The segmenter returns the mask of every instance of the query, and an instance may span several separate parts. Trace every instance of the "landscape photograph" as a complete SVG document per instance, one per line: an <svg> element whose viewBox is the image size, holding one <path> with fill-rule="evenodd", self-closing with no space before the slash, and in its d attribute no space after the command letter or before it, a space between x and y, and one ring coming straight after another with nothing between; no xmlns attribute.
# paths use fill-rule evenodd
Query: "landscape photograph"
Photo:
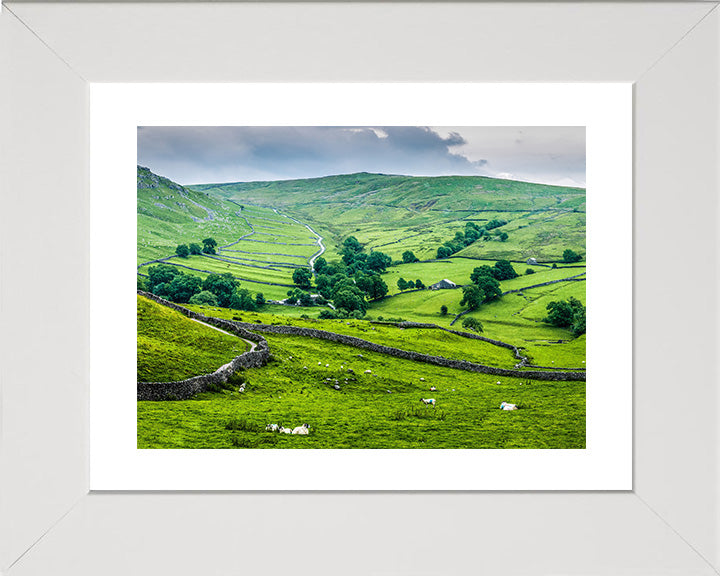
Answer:
<svg viewBox="0 0 720 576"><path fill-rule="evenodd" d="M137 133L137 448L153 449L586 449L586 166L585 127L568 126L516 127L328 126L221 127L142 126Z"/></svg>

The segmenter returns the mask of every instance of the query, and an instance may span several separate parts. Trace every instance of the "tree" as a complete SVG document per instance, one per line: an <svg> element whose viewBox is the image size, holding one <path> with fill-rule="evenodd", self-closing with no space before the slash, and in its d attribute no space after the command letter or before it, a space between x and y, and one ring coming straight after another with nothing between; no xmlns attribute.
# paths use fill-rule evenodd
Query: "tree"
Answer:
<svg viewBox="0 0 720 576"><path fill-rule="evenodd" d="M189 299L189 303L192 304L214 306L218 306L217 298L211 291L204 290L194 295Z"/></svg>
<svg viewBox="0 0 720 576"><path fill-rule="evenodd" d="M336 293L333 299L333 303L337 309L341 309L348 312L361 311L364 316L366 309L366 304L359 290L356 287L354 292L350 287L345 287Z"/></svg>
<svg viewBox="0 0 720 576"><path fill-rule="evenodd" d="M474 310L478 308L483 300L483 294L479 288L475 285L468 285L462 287L463 293L463 297L459 304L462 306L467 306L469 310Z"/></svg>
<svg viewBox="0 0 720 576"><path fill-rule="evenodd" d="M509 237L507 233L506 232L502 232L498 237L501 242L505 242Z"/></svg>
<svg viewBox="0 0 720 576"><path fill-rule="evenodd" d="M420 279L416 279L415 282L415 288L420 289L424 289L425 287L424 283Z"/></svg>
<svg viewBox="0 0 720 576"><path fill-rule="evenodd" d="M547 317L543 321L559 327L567 328L572 327L577 319L579 326L581 322L584 330L585 314L585 306L577 299L571 297L566 301L554 301L547 304L546 308L549 312Z"/></svg>
<svg viewBox="0 0 720 576"><path fill-rule="evenodd" d="M402 258L403 263L409 263L418 262L419 260L414 254L412 251L408 250L404 252L403 251Z"/></svg>
<svg viewBox="0 0 720 576"><path fill-rule="evenodd" d="M344 240L340 252L341 253L343 262L347 265L351 264L355 261L357 256L363 252L363 248L355 236L350 236Z"/></svg>
<svg viewBox="0 0 720 576"><path fill-rule="evenodd" d="M370 289L367 293L371 299L378 299L384 297L388 292L388 286L379 275L373 275L370 277L371 283Z"/></svg>
<svg viewBox="0 0 720 576"><path fill-rule="evenodd" d="M580 261L582 258L582 256L570 249L566 249L563 253L563 262L568 263L572 263Z"/></svg>
<svg viewBox="0 0 720 576"><path fill-rule="evenodd" d="M483 302L487 303L501 296L502 292L499 283L493 276L483 273L475 276L474 282L483 295Z"/></svg>
<svg viewBox="0 0 720 576"><path fill-rule="evenodd" d="M160 265L148 267L148 278L147 282L149 290L157 294L154 289L157 285L165 283L169 284L175 276L183 274L181 270L174 266L165 264L158 264Z"/></svg>
<svg viewBox="0 0 720 576"><path fill-rule="evenodd" d="M483 328L482 323L478 320L474 318L470 317L466 317L463 321L462 326L465 328L472 330L476 332L483 332Z"/></svg>
<svg viewBox="0 0 720 576"><path fill-rule="evenodd" d="M573 317L573 321L572 330L575 337L585 334L586 330L586 310L583 305L582 309L577 309Z"/></svg>
<svg viewBox="0 0 720 576"><path fill-rule="evenodd" d="M415 288L415 284L413 280L409 280L407 283L408 290L409 289L413 289Z"/></svg>
<svg viewBox="0 0 720 576"><path fill-rule="evenodd" d="M203 240L202 239L203 247L202 251L207 254L217 254L215 249L217 245L217 241L211 237Z"/></svg>
<svg viewBox="0 0 720 576"><path fill-rule="evenodd" d="M555 263L553 263L551 267L553 269L557 269L557 264Z"/></svg>
<svg viewBox="0 0 720 576"><path fill-rule="evenodd" d="M527 268L525 274L527 275L534 274L535 272L535 270L531 268Z"/></svg>
<svg viewBox="0 0 720 576"><path fill-rule="evenodd" d="M378 273L383 273L387 270L385 269L392 264L392 259L387 255L379 251L372 251L368 256L366 261L366 265L368 269Z"/></svg>
<svg viewBox="0 0 720 576"><path fill-rule="evenodd" d="M500 281L512 279L518 277L517 273L514 269L509 261L505 260L498 260L494 266L493 276Z"/></svg>
<svg viewBox="0 0 720 576"><path fill-rule="evenodd" d="M172 301L180 303L187 303L192 296L200 292L203 282L199 277L191 275L180 274L180 275L175 276L168 286L167 291L169 297Z"/></svg>
<svg viewBox="0 0 720 576"><path fill-rule="evenodd" d="M294 283L301 288L309 289L311 285L312 274L310 270L306 268L299 268L294 270L292 277Z"/></svg>
<svg viewBox="0 0 720 576"><path fill-rule="evenodd" d="M235 289L239 286L239 282L229 273L211 274L206 277L203 283L202 288L211 292L217 296L218 300L218 305L222 307L229 307L230 301Z"/></svg>
<svg viewBox="0 0 720 576"><path fill-rule="evenodd" d="M186 258L189 256L190 252L189 247L185 244L181 244L176 247L176 253L179 257Z"/></svg>
<svg viewBox="0 0 720 576"><path fill-rule="evenodd" d="M199 255L202 253L202 249L200 245L196 243L190 243L189 246L189 251L191 255Z"/></svg>
<svg viewBox="0 0 720 576"><path fill-rule="evenodd" d="M314 266L313 267L314 271L318 274L321 274L326 269L328 265L326 260L322 257L318 257L314 262Z"/></svg>
<svg viewBox="0 0 720 576"><path fill-rule="evenodd" d="M266 304L266 300L263 293L259 292L258 292L255 299L256 303L257 306L260 307Z"/></svg>
<svg viewBox="0 0 720 576"><path fill-rule="evenodd" d="M408 288L407 281L403 278L402 277L398 279L397 284L399 290L402 291L406 290Z"/></svg>
<svg viewBox="0 0 720 576"><path fill-rule="evenodd" d="M494 268L488 265L484 265L479 267L474 268L470 276L471 281L477 284L480 276L487 276L493 278L495 277L495 272Z"/></svg>
<svg viewBox="0 0 720 576"><path fill-rule="evenodd" d="M440 314L443 316L447 315L448 313L448 308L446 305L442 305L440 310Z"/></svg>
<svg viewBox="0 0 720 576"><path fill-rule="evenodd" d="M306 292L302 292L299 297L298 300L301 306L307 307L312 306L315 304L314 300L310 294Z"/></svg>
<svg viewBox="0 0 720 576"><path fill-rule="evenodd" d="M228 306L230 308L238 310L252 311L256 310L257 306L255 301L252 297L248 289L238 289L231 295Z"/></svg>
<svg viewBox="0 0 720 576"><path fill-rule="evenodd" d="M444 259L449 257L453 255L453 250L447 246L443 245L444 246L440 246L437 250L436 257L438 259Z"/></svg>

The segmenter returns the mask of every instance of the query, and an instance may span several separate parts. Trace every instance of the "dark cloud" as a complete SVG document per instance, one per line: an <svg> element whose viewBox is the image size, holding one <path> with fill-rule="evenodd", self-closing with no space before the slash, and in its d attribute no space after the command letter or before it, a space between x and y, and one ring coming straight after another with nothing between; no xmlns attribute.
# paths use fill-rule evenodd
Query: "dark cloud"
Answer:
<svg viewBox="0 0 720 576"><path fill-rule="evenodd" d="M395 174L428 175L458 174L462 175L481 174L493 175L492 170L514 172L498 166L493 168L493 154L501 142L506 146L519 138L517 128L505 136L490 128L492 137L478 140L479 128L436 128L409 126L389 127L138 127L138 163L183 184L199 183L303 178L362 171Z"/></svg>

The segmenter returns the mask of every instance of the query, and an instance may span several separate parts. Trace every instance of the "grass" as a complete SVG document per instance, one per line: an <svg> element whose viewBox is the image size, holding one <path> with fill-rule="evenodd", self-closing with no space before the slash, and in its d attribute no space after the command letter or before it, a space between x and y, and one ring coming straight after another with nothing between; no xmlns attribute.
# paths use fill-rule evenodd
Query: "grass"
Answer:
<svg viewBox="0 0 720 576"><path fill-rule="evenodd" d="M137 381L157 382L182 380L194 376L212 372L246 350L246 343L237 337L226 335L214 329L189 319L179 313L138 295L137 300L138 329L137 346Z"/></svg>
<svg viewBox="0 0 720 576"><path fill-rule="evenodd" d="M189 309L212 316L228 319L238 319L244 322L296 326L324 330L356 337L384 345L454 359L466 360L492 366L512 368L517 361L510 350L481 341L466 338L440 330L432 329L406 329L384 325L373 325L365 320L329 320L307 319L275 315L262 312L240 312L227 309L188 305ZM292 310L298 307L283 307ZM317 308L313 314L317 316Z"/></svg>
<svg viewBox="0 0 720 576"><path fill-rule="evenodd" d="M202 394L192 401L138 402L138 448L555 448L585 448L585 385L581 382L541 382L507 378L497 378L407 361L334 343L299 337L267 335L275 360L266 367L244 371L248 381L246 392L241 394L228 391ZM295 427L305 422L310 425L310 436L292 436L265 432L266 423L275 423ZM502 400L520 404L523 408L514 412L499 411ZM437 407L426 407L419 402L421 397L436 397ZM340 391L331 388L335 378L340 382ZM355 374L347 374L347 368L354 368ZM431 385L438 387L435 392L428 391Z"/></svg>

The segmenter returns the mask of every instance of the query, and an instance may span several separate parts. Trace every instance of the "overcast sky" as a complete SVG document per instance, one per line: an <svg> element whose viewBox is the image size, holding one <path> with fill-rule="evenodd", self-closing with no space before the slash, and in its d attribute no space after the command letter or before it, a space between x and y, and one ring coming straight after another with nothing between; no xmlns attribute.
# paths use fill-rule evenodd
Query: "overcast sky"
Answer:
<svg viewBox="0 0 720 576"><path fill-rule="evenodd" d="M304 178L360 172L425 176L446 175L480 175L542 183L585 187L585 127L138 127L138 164L181 184L192 184Z"/></svg>

